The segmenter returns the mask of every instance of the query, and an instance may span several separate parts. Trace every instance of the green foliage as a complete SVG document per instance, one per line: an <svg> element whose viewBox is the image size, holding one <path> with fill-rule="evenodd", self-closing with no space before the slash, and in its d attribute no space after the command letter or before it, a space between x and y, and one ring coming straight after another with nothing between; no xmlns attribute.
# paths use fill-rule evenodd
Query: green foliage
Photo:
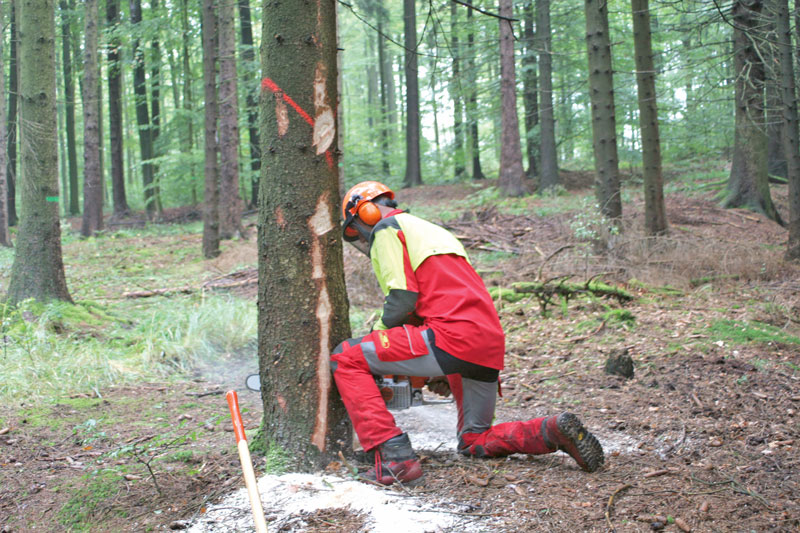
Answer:
<svg viewBox="0 0 800 533"><path fill-rule="evenodd" d="M489 293L493 300L498 301L503 301L512 303L517 302L525 298L529 297L529 295L517 292L513 289L501 287L489 287Z"/></svg>
<svg viewBox="0 0 800 533"><path fill-rule="evenodd" d="M594 200L588 198L584 198L581 208L573 217L570 222L570 226L576 239L583 242L605 242L612 236L619 234L619 229L614 223L603 215L599 207Z"/></svg>
<svg viewBox="0 0 800 533"><path fill-rule="evenodd" d="M611 309L603 314L603 320L609 325L618 325L625 329L631 329L635 324L636 319L632 312L626 309Z"/></svg>
<svg viewBox="0 0 800 533"><path fill-rule="evenodd" d="M709 336L712 341L725 341L735 344L763 343L800 344L800 338L788 334L780 328L764 323L756 321L741 321L725 319L720 319L713 322L708 328Z"/></svg>

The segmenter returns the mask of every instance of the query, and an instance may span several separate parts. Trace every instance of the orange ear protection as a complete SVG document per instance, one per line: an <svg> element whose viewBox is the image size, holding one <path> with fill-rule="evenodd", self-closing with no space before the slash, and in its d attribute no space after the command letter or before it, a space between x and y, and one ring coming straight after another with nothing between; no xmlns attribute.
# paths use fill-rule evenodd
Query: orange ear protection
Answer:
<svg viewBox="0 0 800 533"><path fill-rule="evenodd" d="M381 213L378 207L370 201L364 201L357 211L357 217L369 226L373 226L381 220Z"/></svg>

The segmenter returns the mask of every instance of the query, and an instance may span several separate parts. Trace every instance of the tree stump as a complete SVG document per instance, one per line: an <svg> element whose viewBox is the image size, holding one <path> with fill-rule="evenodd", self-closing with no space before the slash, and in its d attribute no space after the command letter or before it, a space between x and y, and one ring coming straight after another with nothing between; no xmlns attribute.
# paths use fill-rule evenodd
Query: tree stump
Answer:
<svg viewBox="0 0 800 533"><path fill-rule="evenodd" d="M608 374L623 376L627 379L634 377L634 367L632 359L626 348L612 350L605 363L605 372Z"/></svg>

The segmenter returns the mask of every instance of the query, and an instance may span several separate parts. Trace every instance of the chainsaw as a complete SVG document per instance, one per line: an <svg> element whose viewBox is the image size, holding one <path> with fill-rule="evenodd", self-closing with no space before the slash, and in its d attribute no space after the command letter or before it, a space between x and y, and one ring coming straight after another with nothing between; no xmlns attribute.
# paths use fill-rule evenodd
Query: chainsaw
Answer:
<svg viewBox="0 0 800 533"><path fill-rule="evenodd" d="M409 408L413 406L418 406L423 404L423 388L428 380L426 377L417 377L393 375L375 376L375 380L384 401L388 409L397 411ZM256 373L248 375L245 382L247 389L261 393L260 375Z"/></svg>

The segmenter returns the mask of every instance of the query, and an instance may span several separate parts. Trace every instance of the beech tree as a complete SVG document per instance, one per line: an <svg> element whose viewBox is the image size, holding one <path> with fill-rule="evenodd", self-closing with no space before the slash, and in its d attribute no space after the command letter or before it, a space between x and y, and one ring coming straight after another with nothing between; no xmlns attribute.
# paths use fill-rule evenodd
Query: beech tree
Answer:
<svg viewBox="0 0 800 533"><path fill-rule="evenodd" d="M55 299L71 301L65 278L61 249L61 237L58 208L59 194L58 186L55 65L55 28L53 0L24 1L18 4L20 85L20 144L26 148L22 151L20 180L21 206L18 237L8 290L8 299L13 305L29 297L43 302Z"/></svg>
<svg viewBox="0 0 800 533"><path fill-rule="evenodd" d="M120 67L120 40L116 33L119 22L119 0L106 0L106 18L111 31L107 50L108 72L108 91L109 125L110 148L113 213L115 217L125 217L129 212L125 187L124 170L122 102L122 79Z"/></svg>
<svg viewBox="0 0 800 533"><path fill-rule="evenodd" d="M75 95L73 69L72 31L70 21L74 6L73 0L59 0L59 11L61 19L62 59L64 89L66 142L69 183L68 198L68 213L74 216L80 214L79 195L79 188L78 165L76 143L75 110Z"/></svg>
<svg viewBox="0 0 800 533"><path fill-rule="evenodd" d="M219 149L216 137L218 116L218 101L216 77L217 73L217 20L214 0L203 0L202 11L203 70L204 78L204 115L205 119L204 134L204 188L202 249L204 258L212 258L220 255L219 200L219 166L218 157Z"/></svg>
<svg viewBox="0 0 800 533"><path fill-rule="evenodd" d="M336 107L338 101L337 76L336 1L300 2L274 2L262 0L263 17L261 53L264 93L261 99L262 165L258 220L259 287L258 292L258 343L263 409L262 438L290 452L295 467L310 471L324 466L340 449L347 448L353 438L346 412L337 392L329 364L330 351L350 335L347 299L344 282L341 230L341 201L339 189Z"/></svg>

